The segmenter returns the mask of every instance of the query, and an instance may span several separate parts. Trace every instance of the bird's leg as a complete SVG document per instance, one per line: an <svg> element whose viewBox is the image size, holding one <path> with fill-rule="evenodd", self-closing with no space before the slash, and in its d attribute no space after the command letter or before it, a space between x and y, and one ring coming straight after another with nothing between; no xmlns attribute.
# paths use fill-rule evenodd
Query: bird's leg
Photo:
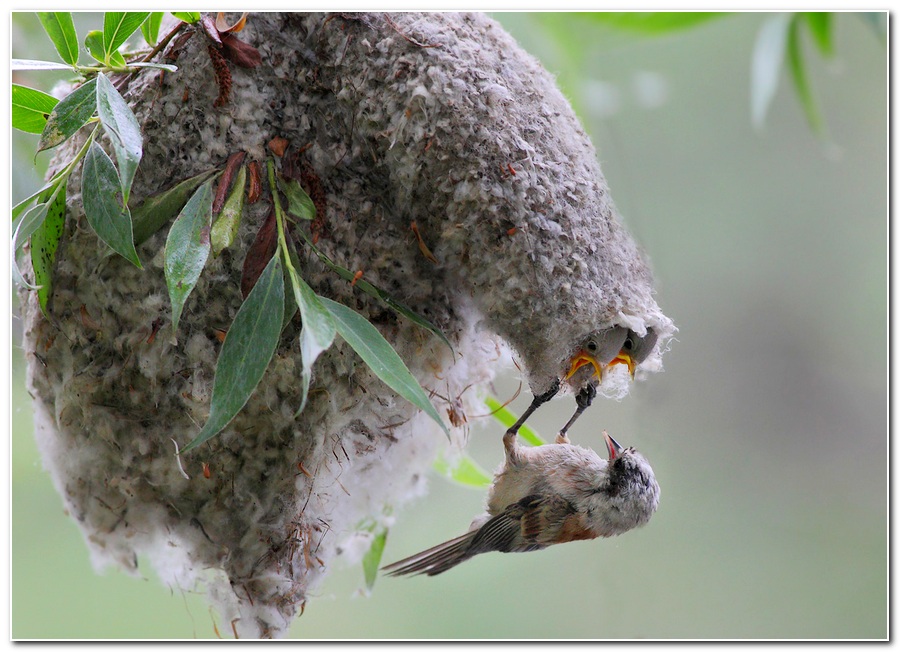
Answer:
<svg viewBox="0 0 900 652"><path fill-rule="evenodd" d="M581 415L592 403L597 393L597 384L592 382L582 388L576 396L576 402L577 408L574 414L558 433L556 439L556 443L561 444L565 444L570 443L567 434L568 430Z"/></svg>
<svg viewBox="0 0 900 652"><path fill-rule="evenodd" d="M560 386L560 382L557 378L551 386L549 390L541 394L534 396L531 404L521 416L506 432L504 436L504 446L509 454L515 446L515 442L518 431L525 422L537 409L550 400L559 392Z"/></svg>

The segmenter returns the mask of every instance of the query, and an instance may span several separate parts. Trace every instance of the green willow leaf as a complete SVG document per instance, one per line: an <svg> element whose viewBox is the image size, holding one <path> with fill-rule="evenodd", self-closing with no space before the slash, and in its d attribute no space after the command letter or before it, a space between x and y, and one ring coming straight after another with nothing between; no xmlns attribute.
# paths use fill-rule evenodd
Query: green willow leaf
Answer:
<svg viewBox="0 0 900 652"><path fill-rule="evenodd" d="M427 330L439 338L455 356L453 346L441 330L429 321L395 299L386 292L361 278L357 279L355 274L349 270L335 263L317 248L305 232L298 230L307 244L324 264L334 271L344 279L353 283L355 287L379 300L392 309L417 325Z"/></svg>
<svg viewBox="0 0 900 652"><path fill-rule="evenodd" d="M352 309L324 297L319 297L334 319L338 334L349 344L380 379L389 387L411 403L422 410L437 423L449 438L449 431L417 380L411 374L403 361L389 343L371 323Z"/></svg>
<svg viewBox="0 0 900 652"><path fill-rule="evenodd" d="M104 63L105 53L103 47L103 34L101 30L91 30L86 34L84 42L85 47L90 55L97 61L101 63Z"/></svg>
<svg viewBox="0 0 900 652"><path fill-rule="evenodd" d="M799 15L791 23L787 44L789 68L796 93L803 109L808 123L817 136L823 137L825 129L824 123L811 89L807 75L805 64L803 59Z"/></svg>
<svg viewBox="0 0 900 652"><path fill-rule="evenodd" d="M68 176L65 168L59 171L47 182L40 188L14 206L11 212L12 218L14 222L31 204L34 201L47 190L56 187L63 175Z"/></svg>
<svg viewBox="0 0 900 652"><path fill-rule="evenodd" d="M490 409L494 418L504 426L508 428L514 424L519 417L498 401L491 397L487 397L484 402ZM519 436L528 443L534 446L543 445L547 443L544 439L539 436L535 431L526 425L522 425L518 432Z"/></svg>
<svg viewBox="0 0 900 652"><path fill-rule="evenodd" d="M832 14L829 12L805 12L802 15L807 24L816 44L823 55L830 58L834 53L834 49L832 37Z"/></svg>
<svg viewBox="0 0 900 652"><path fill-rule="evenodd" d="M171 12L174 17L179 19L186 23L191 24L197 23L201 18L200 12Z"/></svg>
<svg viewBox="0 0 900 652"><path fill-rule="evenodd" d="M129 62L124 64L130 69L148 68L162 70L169 72L177 72L178 67L174 65L151 62Z"/></svg>
<svg viewBox="0 0 900 652"><path fill-rule="evenodd" d="M77 88L57 103L49 115L39 141L37 152L57 146L73 135L91 119L96 109L96 80L89 80Z"/></svg>
<svg viewBox="0 0 900 652"><path fill-rule="evenodd" d="M179 213L195 190L206 180L217 174L218 170L210 170L180 182L169 189L147 198L138 206L132 210L134 241L136 246L144 242Z"/></svg>
<svg viewBox="0 0 900 652"><path fill-rule="evenodd" d="M49 208L49 203L46 201L38 203L26 212L13 226L13 251L18 252L24 245L36 230L41 226L47 215Z"/></svg>
<svg viewBox="0 0 900 652"><path fill-rule="evenodd" d="M120 204L117 197L120 191L119 179L112 161L98 144L92 143L85 157L82 178L82 197L85 214L88 222L100 238L115 251L141 269L141 264L134 247L131 216L127 207Z"/></svg>
<svg viewBox="0 0 900 652"><path fill-rule="evenodd" d="M577 13L573 17L582 17L619 29L632 31L650 35L664 34L683 29L691 28L727 14L719 12L701 12L691 11L689 12L603 12Z"/></svg>
<svg viewBox="0 0 900 652"><path fill-rule="evenodd" d="M48 118L59 101L54 97L36 89L14 83L11 87L12 121L13 128L29 133L40 134L45 127Z"/></svg>
<svg viewBox="0 0 900 652"><path fill-rule="evenodd" d="M107 62L110 55L117 51L120 46L137 30L150 14L150 12L107 12L104 14L103 43Z"/></svg>
<svg viewBox="0 0 900 652"><path fill-rule="evenodd" d="M38 17L45 31L49 36L61 58L71 66L76 66L79 55L78 40L71 12L37 12Z"/></svg>
<svg viewBox="0 0 900 652"><path fill-rule="evenodd" d="M152 46L156 46L162 19L164 12L151 12L145 21L140 26L142 35L147 43Z"/></svg>
<svg viewBox="0 0 900 652"><path fill-rule="evenodd" d="M100 120L113 145L117 160L123 198L123 203L127 205L131 186L135 172L142 156L142 136L140 127L131 109L106 76L100 73L97 78L97 109Z"/></svg>
<svg viewBox="0 0 900 652"><path fill-rule="evenodd" d="M365 582L368 592L373 589L377 576L386 542L387 530L383 529L374 535L372 543L368 551L364 556L362 562Z"/></svg>
<svg viewBox="0 0 900 652"><path fill-rule="evenodd" d="M432 466L437 472L458 484L478 489L482 489L488 487L492 484L493 480L492 476L488 473L466 454L462 454L456 464L452 466L442 457L437 458Z"/></svg>
<svg viewBox="0 0 900 652"><path fill-rule="evenodd" d="M21 59L11 59L11 71L32 70L72 70L71 66L63 63L39 60Z"/></svg>
<svg viewBox="0 0 900 652"><path fill-rule="evenodd" d="M14 220L12 227L13 231L11 265L12 279L17 286L33 290L39 289L39 287L27 281L21 271L19 262L22 257L24 244L43 223L49 209L49 203L45 201L35 205L19 218Z"/></svg>
<svg viewBox="0 0 900 652"><path fill-rule="evenodd" d="M751 66L751 112L753 124L758 128L762 127L766 115L777 90L783 64L792 17L791 13L779 13L767 19L759 30L754 48Z"/></svg>
<svg viewBox="0 0 900 652"><path fill-rule="evenodd" d="M282 265L277 254L270 261L237 313L224 342L217 361L209 417L199 434L180 452L185 453L208 440L224 429L246 404L261 379L273 356L279 340L284 306L284 287Z"/></svg>
<svg viewBox="0 0 900 652"><path fill-rule="evenodd" d="M241 166L235 178L234 183L219 215L214 222L211 233L211 244L214 257L218 257L221 252L232 245L237 235L243 212L247 172L245 166Z"/></svg>
<svg viewBox="0 0 900 652"><path fill-rule="evenodd" d="M61 183L49 198L49 207L46 217L31 238L31 257L35 283L39 286L38 293L39 304L42 311L48 317L48 303L52 288L52 271L59 242L64 228L66 209L66 192L65 183Z"/></svg>
<svg viewBox="0 0 900 652"><path fill-rule="evenodd" d="M301 313L302 325L300 340L302 367L301 378L301 404L297 410L298 415L305 408L310 384L312 367L319 355L331 346L337 333L337 327L330 311L297 272L298 261L291 252L286 264L294 299Z"/></svg>
<svg viewBox="0 0 900 652"><path fill-rule="evenodd" d="M177 332L178 323L186 300L198 281L210 252L210 227L212 204L212 181L206 181L194 194L184 207L170 229L165 248L164 271L172 308L172 332Z"/></svg>
<svg viewBox="0 0 900 652"><path fill-rule="evenodd" d="M316 209L314 203L302 187L299 182L291 178L279 177L278 182L281 189L288 200L288 204L287 211L299 219L308 220L314 220L316 216Z"/></svg>

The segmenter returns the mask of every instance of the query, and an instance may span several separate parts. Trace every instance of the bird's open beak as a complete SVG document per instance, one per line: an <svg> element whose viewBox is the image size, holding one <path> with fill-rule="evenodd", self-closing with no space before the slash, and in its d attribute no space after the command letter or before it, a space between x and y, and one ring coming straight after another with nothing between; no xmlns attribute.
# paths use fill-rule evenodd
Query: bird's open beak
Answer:
<svg viewBox="0 0 900 652"><path fill-rule="evenodd" d="M566 381L582 367L589 364L593 366L595 376L602 379L602 366L596 359L585 351L581 350L573 357L570 368L566 376Z"/></svg>
<svg viewBox="0 0 900 652"><path fill-rule="evenodd" d="M626 365L633 381L635 374L635 370L636 364L633 359L629 354L620 351L607 366L608 369L618 364L622 364Z"/></svg>
<svg viewBox="0 0 900 652"><path fill-rule="evenodd" d="M603 435L608 450L610 462L617 458L622 450L622 446L617 442L605 431L603 431Z"/></svg>

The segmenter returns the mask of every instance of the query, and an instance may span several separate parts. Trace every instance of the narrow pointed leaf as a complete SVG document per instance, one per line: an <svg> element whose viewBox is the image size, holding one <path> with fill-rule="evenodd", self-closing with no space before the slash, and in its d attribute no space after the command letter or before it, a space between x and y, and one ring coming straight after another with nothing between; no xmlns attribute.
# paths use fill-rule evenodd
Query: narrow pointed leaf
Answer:
<svg viewBox="0 0 900 652"><path fill-rule="evenodd" d="M19 267L19 261L23 252L23 246L31 236L43 223L50 207L48 202L44 201L33 206L24 214L13 222L12 254L11 259L13 279L16 285L37 291L40 286L29 283L24 277Z"/></svg>
<svg viewBox="0 0 900 652"><path fill-rule="evenodd" d="M48 212L40 226L31 237L31 257L35 283L39 288L37 292L40 308L44 314L48 316L48 303L52 288L52 274L58 245L63 232L66 210L66 192L65 183L62 183L55 192L55 197L51 194Z"/></svg>
<svg viewBox="0 0 900 652"><path fill-rule="evenodd" d="M201 12L171 12L173 16L184 22L189 24L193 24L199 22L201 16Z"/></svg>
<svg viewBox="0 0 900 652"><path fill-rule="evenodd" d="M831 12L805 12L803 16L808 26L816 44L823 55L830 58L834 53L832 34L832 16Z"/></svg>
<svg viewBox="0 0 900 652"><path fill-rule="evenodd" d="M244 203L246 180L246 166L241 166L236 176L234 183L221 211L213 225L211 233L211 242L213 254L216 258L225 249L232 245L237 234L242 216Z"/></svg>
<svg viewBox="0 0 900 652"><path fill-rule="evenodd" d="M37 151L42 151L57 146L73 135L89 121L96 111L96 80L89 80L70 93L55 105L48 117L40 138Z"/></svg>
<svg viewBox="0 0 900 652"><path fill-rule="evenodd" d="M177 72L178 67L174 65L151 62L129 62L124 64L130 69L135 68L149 68L163 70L169 72Z"/></svg>
<svg viewBox="0 0 900 652"><path fill-rule="evenodd" d="M18 130L39 135L43 130L50 114L58 103L56 98L39 90L13 83L11 87L12 121L12 126Z"/></svg>
<svg viewBox="0 0 900 652"><path fill-rule="evenodd" d="M106 12L104 16L103 38L104 48L107 57L116 51L140 26L149 16L150 12Z"/></svg>
<svg viewBox="0 0 900 652"><path fill-rule="evenodd" d="M16 220L31 204L34 201L46 191L51 188L55 188L60 181L62 175L66 174L66 179L68 176L65 169L58 172L40 188L31 195L24 199L14 206L11 212L12 220Z"/></svg>
<svg viewBox="0 0 900 652"><path fill-rule="evenodd" d="M301 379L301 403L297 411L298 414L305 408L311 379L312 366L319 355L330 347L337 333L337 327L331 313L309 286L296 272L298 260L289 256L287 269L294 298L301 312L302 324L300 339L302 366Z"/></svg>
<svg viewBox="0 0 900 652"><path fill-rule="evenodd" d="M247 402L260 381L274 354L280 336L284 299L283 271L279 256L273 256L252 290L240 308L228 332L217 361L209 418L197 436L181 452L187 452L219 433L237 415Z"/></svg>
<svg viewBox="0 0 900 652"><path fill-rule="evenodd" d="M321 301L331 313L336 325L338 334L349 344L380 379L389 387L411 403L425 412L440 425L449 438L449 431L417 380L411 374L402 359L374 326L352 309L321 296Z"/></svg>
<svg viewBox="0 0 900 652"><path fill-rule="evenodd" d="M138 206L132 210L134 241L136 246L140 245L178 214L184 206L189 198L202 183L218 172L215 170L210 170L185 180L162 192L147 198Z"/></svg>
<svg viewBox="0 0 900 652"><path fill-rule="evenodd" d="M752 58L751 79L751 112L753 124L758 128L762 126L777 89L783 64L792 14L780 13L768 19L761 27L757 37Z"/></svg>
<svg viewBox="0 0 900 652"><path fill-rule="evenodd" d="M493 483L493 477L489 474L468 455L463 454L455 465L451 466L442 456L436 459L432 466L437 472L455 482L464 486L480 489L488 487Z"/></svg>
<svg viewBox="0 0 900 652"><path fill-rule="evenodd" d="M308 245L324 264L330 268L347 281L353 283L355 287L381 301L386 305L419 326L427 330L436 336L450 349L451 353L455 352L453 346L441 330L429 321L395 299L389 294L362 278L357 279L355 274L349 270L335 263L317 248L306 234L300 229L301 235Z"/></svg>
<svg viewBox="0 0 900 652"><path fill-rule="evenodd" d="M170 229L166 244L164 270L172 308L172 332L177 332L178 323L186 300L198 281L210 252L210 231L212 192L212 181L206 181L194 194L184 207Z"/></svg>
<svg viewBox="0 0 900 652"><path fill-rule="evenodd" d="M142 137L139 125L131 109L106 76L101 73L97 78L97 109L100 120L113 145L117 160L123 198L123 202L127 205L131 186L135 172L142 156Z"/></svg>
<svg viewBox="0 0 900 652"><path fill-rule="evenodd" d="M504 426L508 428L518 420L518 416L494 398L489 397L485 399L485 403L492 411L491 415ZM531 428L526 425L522 425L518 433L520 437L528 443L534 446L545 445L547 442Z"/></svg>
<svg viewBox="0 0 900 652"><path fill-rule="evenodd" d="M105 58L106 58L103 41L103 32L100 30L92 30L87 33L84 41L85 47L90 55L97 61L100 63L105 63Z"/></svg>
<svg viewBox="0 0 900 652"><path fill-rule="evenodd" d="M11 59L11 70L15 71L24 70L70 70L73 68L65 63L39 60L21 59Z"/></svg>
<svg viewBox="0 0 900 652"><path fill-rule="evenodd" d="M157 44L158 36L162 18L165 12L151 12L145 21L141 24L140 29L145 40L149 45L154 46Z"/></svg>
<svg viewBox="0 0 900 652"><path fill-rule="evenodd" d="M313 201L305 191L297 180L281 176L278 180L280 188L285 195L288 201L287 211L299 219L308 220L314 220L316 216L316 210Z"/></svg>
<svg viewBox="0 0 900 652"><path fill-rule="evenodd" d="M383 529L374 535L372 543L369 549L363 558L362 562L365 582L368 592L373 589L377 576L386 542L387 530Z"/></svg>
<svg viewBox="0 0 900 652"><path fill-rule="evenodd" d="M802 45L800 35L800 21L795 19L792 23L788 38L788 56L789 66L794 87L810 127L818 136L822 136L824 132L824 124L810 86L802 53Z"/></svg>
<svg viewBox="0 0 900 652"><path fill-rule="evenodd" d="M88 222L100 238L115 251L140 268L141 264L134 247L131 217L127 207L122 205L118 198L120 191L119 179L112 161L98 144L92 143L85 157L82 180L82 195L85 214Z"/></svg>
<svg viewBox="0 0 900 652"><path fill-rule="evenodd" d="M26 212L13 226L13 250L17 251L21 249L35 231L40 227L47 215L50 205L46 202L38 203Z"/></svg>
<svg viewBox="0 0 900 652"><path fill-rule="evenodd" d="M49 36L61 58L71 66L77 65L79 55L78 40L71 12L38 12L38 17L45 31Z"/></svg>
<svg viewBox="0 0 900 652"><path fill-rule="evenodd" d="M627 30L649 35L664 34L678 30L690 28L727 14L719 12L707 12L685 11L683 12L594 12L583 14L574 14L573 17L585 17L596 22L605 24L618 29Z"/></svg>

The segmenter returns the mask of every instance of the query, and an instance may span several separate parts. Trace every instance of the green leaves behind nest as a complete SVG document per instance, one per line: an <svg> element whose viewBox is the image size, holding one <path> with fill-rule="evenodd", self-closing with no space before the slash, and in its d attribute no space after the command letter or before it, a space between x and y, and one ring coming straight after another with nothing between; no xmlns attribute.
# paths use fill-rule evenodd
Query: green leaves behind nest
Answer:
<svg viewBox="0 0 900 652"><path fill-rule="evenodd" d="M378 529L373 528L373 537L371 546L363 558L362 563L366 588L367 592L373 589L377 576L386 542L388 532L386 528Z"/></svg>
<svg viewBox="0 0 900 652"><path fill-rule="evenodd" d="M498 401L491 397L487 397L484 402L492 411L492 416L504 426L508 428L514 424L519 417ZM548 443L531 428L526 425L522 425L518 433L526 442L534 446L539 446Z"/></svg>
<svg viewBox="0 0 900 652"><path fill-rule="evenodd" d="M804 12L800 13L778 13L767 19L759 30L753 52L751 71L751 106L753 122L756 127L761 127L779 84L782 68L786 65L790 73L795 92L803 110L808 123L816 135L823 139L826 135L826 126L818 107L810 85L802 47L802 32L805 25L821 55L829 59L834 54L833 31L833 14L826 12Z"/></svg>
<svg viewBox="0 0 900 652"><path fill-rule="evenodd" d="M439 473L458 484L477 489L482 489L488 487L492 484L492 476L488 473L470 457L463 453L453 466L442 456L438 457L433 463L432 468Z"/></svg>

